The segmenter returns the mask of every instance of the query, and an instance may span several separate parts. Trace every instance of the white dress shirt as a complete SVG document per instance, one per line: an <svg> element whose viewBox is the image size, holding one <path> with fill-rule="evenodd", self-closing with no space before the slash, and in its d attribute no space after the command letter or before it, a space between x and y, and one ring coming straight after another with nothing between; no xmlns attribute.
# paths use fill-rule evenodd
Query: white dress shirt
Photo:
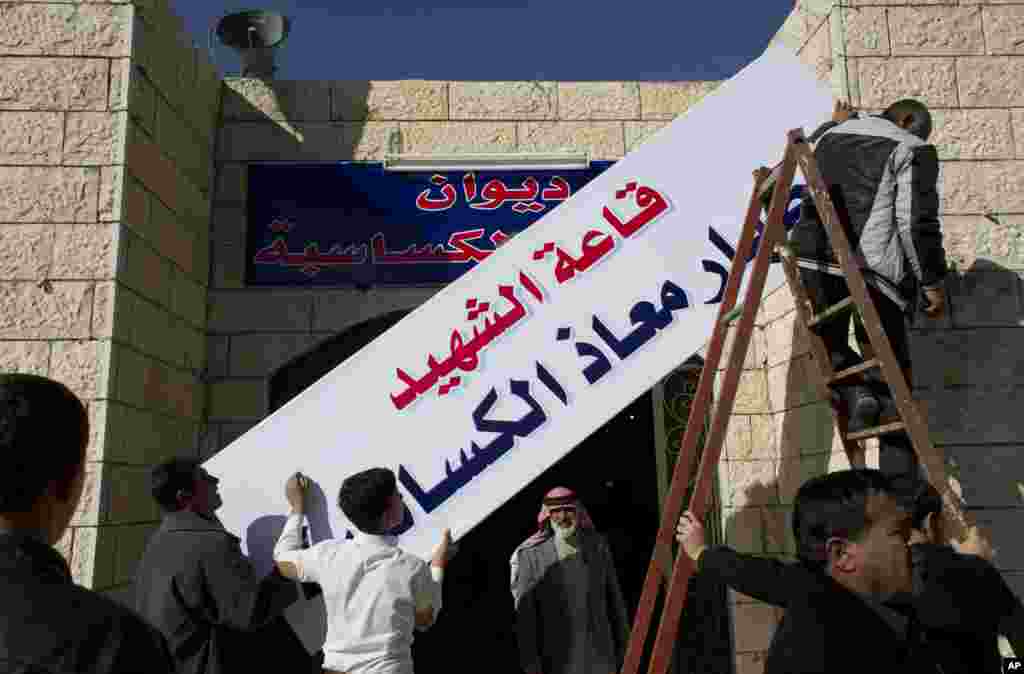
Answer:
<svg viewBox="0 0 1024 674"><path fill-rule="evenodd" d="M413 674L411 653L416 611L432 607L435 621L441 607L443 570L397 548L395 537L370 535L360 532L351 540L325 540L307 549L301 549L301 515L292 514L288 518L281 536L274 548L274 560L292 563L296 568L300 582L316 582L322 589L327 611L327 634L324 646L324 667L349 674Z"/></svg>

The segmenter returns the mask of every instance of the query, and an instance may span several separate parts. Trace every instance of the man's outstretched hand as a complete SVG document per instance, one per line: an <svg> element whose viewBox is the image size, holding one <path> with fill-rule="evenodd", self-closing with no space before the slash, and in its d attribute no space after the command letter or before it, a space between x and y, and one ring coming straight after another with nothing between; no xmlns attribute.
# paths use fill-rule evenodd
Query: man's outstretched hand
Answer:
<svg viewBox="0 0 1024 674"><path fill-rule="evenodd" d="M923 290L924 297L928 301L928 305L922 309L925 314L931 318L938 318L944 314L946 305L945 289L942 287L937 288Z"/></svg>
<svg viewBox="0 0 1024 674"><path fill-rule="evenodd" d="M977 525L968 528L965 540L961 541L952 540L952 546L958 553L968 555L975 555L983 558L991 562L994 558L996 552L991 543Z"/></svg>
<svg viewBox="0 0 1024 674"><path fill-rule="evenodd" d="M310 479L298 471L287 480L285 487L286 498L293 513L300 514L304 514L306 510L306 501L310 483Z"/></svg>
<svg viewBox="0 0 1024 674"><path fill-rule="evenodd" d="M431 565L441 569L445 568L447 564L454 556L458 548L457 544L453 544L452 541L450 529L445 529L442 534L442 538L438 546L434 548L431 561Z"/></svg>
<svg viewBox="0 0 1024 674"><path fill-rule="evenodd" d="M694 516L692 512L688 510L683 513L678 523L676 531L676 539L681 545L688 557L696 563L706 548L704 527Z"/></svg>
<svg viewBox="0 0 1024 674"><path fill-rule="evenodd" d="M835 104L832 119L832 121L840 123L847 121L854 115L854 107L847 101L837 100Z"/></svg>

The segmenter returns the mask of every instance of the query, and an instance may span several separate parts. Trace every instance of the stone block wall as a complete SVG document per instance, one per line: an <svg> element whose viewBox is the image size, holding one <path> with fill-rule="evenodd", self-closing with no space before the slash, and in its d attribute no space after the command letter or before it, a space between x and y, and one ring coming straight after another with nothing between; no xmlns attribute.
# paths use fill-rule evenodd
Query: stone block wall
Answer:
<svg viewBox="0 0 1024 674"><path fill-rule="evenodd" d="M124 114L110 80L130 55L133 13L130 5L102 3L83 5L39 3L5 3L0 6L0 341L0 369L50 376L68 385L88 406L93 433L88 450L87 480L81 506L60 548L81 582L93 582L96 557L109 557L104 572L113 565L113 546L97 545L104 467L102 461L111 345L109 337L113 281L117 271L120 225L107 216L103 191L123 155Z"/></svg>
<svg viewBox="0 0 1024 674"><path fill-rule="evenodd" d="M262 161L381 161L390 150L408 153L589 151L592 159L616 160L688 108L717 84L713 82L648 83L644 82L587 82L307 81L265 81L254 79L227 79L217 153L212 236L212 262L209 299L208 427L202 447L204 457L214 454L267 415L266 377L290 358L356 324L392 310L415 307L440 288L375 288L365 291L348 288L284 289L247 288L244 284L247 164Z"/></svg>
<svg viewBox="0 0 1024 674"><path fill-rule="evenodd" d="M796 548L791 529L792 504L798 487L811 476L851 467L834 428L828 404L815 382L817 375L804 331L799 324L788 286L766 290L757 314L723 448L719 477L726 544L744 553L794 560ZM760 671L781 611L738 592L730 591L737 674ZM719 374L722 378L737 330L735 322L728 332ZM867 464L877 466L877 442L868 446Z"/></svg>
<svg viewBox="0 0 1024 674"><path fill-rule="evenodd" d="M146 468L170 452L196 452L204 392L197 377L204 366L211 149L219 84L216 73L191 44L165 4L150 2L7 2L0 9L0 370L39 373L64 382L87 403L92 426L85 493L62 548L80 584L107 591L129 583L135 562L158 516L146 487Z"/></svg>
<svg viewBox="0 0 1024 674"><path fill-rule="evenodd" d="M913 97L928 103L936 120L933 141L942 160L940 185L942 225L946 250L954 272L948 276L949 313L938 321L918 316L912 326L913 389L928 415L933 442L945 451L950 469L975 517L988 527L998 551L995 562L1018 595L1024 591L1024 548L1015 525L1022 515L1021 460L1024 424L1016 408L1022 398L1022 360L1018 354L1024 316L1020 276L1024 268L1024 205L1019 194L1024 177L1020 138L1024 134L1021 92L1024 75L1024 2L939 2L884 0L800 0L775 40L794 48L821 78L830 78L834 94L871 113L903 97ZM721 476L727 535L742 550L771 555L793 555L789 511L796 490L807 477L848 467L823 399L807 382L814 376L803 331L796 325L791 296L785 286L766 291L727 439ZM736 594L734 614L738 672L760 672L778 614L770 608ZM877 450L869 445L868 466L877 466Z"/></svg>
<svg viewBox="0 0 1024 674"><path fill-rule="evenodd" d="M110 199L111 218L121 221L121 238L110 337L112 345L107 427L103 458L110 466L107 484L110 497L104 522L114 529L116 556L109 583L121 591L130 581L148 535L158 523L159 512L148 490L148 471L154 464L176 455L197 455L205 404L206 322L213 151L220 100L221 81L205 50L195 48L182 22L163 1L137 2L131 59L123 64L117 81L125 122L123 162Z"/></svg>

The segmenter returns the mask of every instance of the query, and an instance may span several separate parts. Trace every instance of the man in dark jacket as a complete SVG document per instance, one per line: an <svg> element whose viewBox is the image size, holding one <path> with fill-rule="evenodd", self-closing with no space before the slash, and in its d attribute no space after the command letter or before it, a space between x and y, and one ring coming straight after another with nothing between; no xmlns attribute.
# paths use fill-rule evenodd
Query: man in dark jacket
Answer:
<svg viewBox="0 0 1024 674"><path fill-rule="evenodd" d="M165 635L181 674L215 674L256 669L269 662L288 662L290 671L311 671L312 661L280 612L300 597L296 585L279 577L260 578L241 550L238 538L226 531L214 513L222 504L217 489L218 479L210 475L196 460L176 458L159 465L152 472L152 492L164 513L160 528L151 536L136 573L136 609Z"/></svg>
<svg viewBox="0 0 1024 674"><path fill-rule="evenodd" d="M906 320L921 296L924 314L938 318L945 310L944 280L946 265L938 216L938 159L935 147L926 143L932 128L931 114L923 104L909 99L895 103L879 116L855 116L819 131L814 156L848 238L862 258L862 267L882 323L897 358L910 384L910 354ZM809 192L802 201L800 219L788 235L816 313L850 296L812 197ZM851 431L886 423L895 415L895 406L877 368L849 381L835 392L848 409ZM844 370L864 361L849 345L849 312L817 329L829 350L834 370ZM888 475L916 475L917 461L905 432L881 437L880 468ZM855 330L862 354L871 350L866 331L858 320Z"/></svg>
<svg viewBox="0 0 1024 674"><path fill-rule="evenodd" d="M896 592L884 603L899 613L913 616L918 627L916 649L929 652L944 674L997 674L1003 670L996 640L999 634L1005 635L1016 652L1024 652L1024 608L992 564L981 557L986 542L980 538L970 538L960 553L943 543L940 520L942 501L937 490L923 480L910 481L892 480L893 491L906 510L912 513L912 530L908 540L912 559L912 593ZM787 565L774 560L737 554L727 548L705 548L702 527L687 512L680 521L677 537L688 556L700 560L701 571L724 578L733 588L777 606L785 607L794 600L793 593L800 589L792 580L795 565Z"/></svg>
<svg viewBox="0 0 1024 674"><path fill-rule="evenodd" d="M680 520L676 535L686 554L697 563L697 572L767 603L787 609L774 635L765 665L765 674L804 674L884 672L910 672L936 674L941 671L922 644L914 614L888 607L888 600L912 589L908 543L912 516L900 503L890 480L878 470L862 469L836 472L811 479L800 487L794 502L793 525L800 562L793 564L739 554L724 546L704 547L702 525L687 511Z"/></svg>
<svg viewBox="0 0 1024 674"><path fill-rule="evenodd" d="M135 614L108 599L74 584L66 560L53 547L66 531L82 494L89 427L85 407L65 386L46 378L21 374L0 374L0 672L15 674L170 674L174 667L162 636Z"/></svg>
<svg viewBox="0 0 1024 674"><path fill-rule="evenodd" d="M1016 653L1024 655L1024 607L995 567L985 557L985 540L968 537L967 546L957 551L945 543L941 524L942 500L938 490L925 480L900 486L908 496L907 501L913 512L914 530L910 541L913 569L913 595L910 601L924 628L928 648L933 649L947 674L997 674L1003 670L998 648L998 634L1005 636Z"/></svg>

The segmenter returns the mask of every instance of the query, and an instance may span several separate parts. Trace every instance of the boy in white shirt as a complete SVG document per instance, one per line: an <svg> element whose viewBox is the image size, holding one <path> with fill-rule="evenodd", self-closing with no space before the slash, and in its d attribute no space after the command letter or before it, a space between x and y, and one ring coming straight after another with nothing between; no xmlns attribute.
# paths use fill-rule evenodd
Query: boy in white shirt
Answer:
<svg viewBox="0 0 1024 674"><path fill-rule="evenodd" d="M286 496L292 510L274 550L276 566L284 576L303 582L318 583L322 589L327 609L327 635L323 650L325 674L413 674L411 650L414 630L425 630L433 624L441 608L443 570L447 562L451 531L446 530L430 564L397 548L396 537L386 533L401 525L405 507L393 472L383 468L374 468L352 475L344 481L339 491L338 505L358 531L352 540L329 539L302 550L301 525L305 510L306 478L297 472L286 484Z"/></svg>

